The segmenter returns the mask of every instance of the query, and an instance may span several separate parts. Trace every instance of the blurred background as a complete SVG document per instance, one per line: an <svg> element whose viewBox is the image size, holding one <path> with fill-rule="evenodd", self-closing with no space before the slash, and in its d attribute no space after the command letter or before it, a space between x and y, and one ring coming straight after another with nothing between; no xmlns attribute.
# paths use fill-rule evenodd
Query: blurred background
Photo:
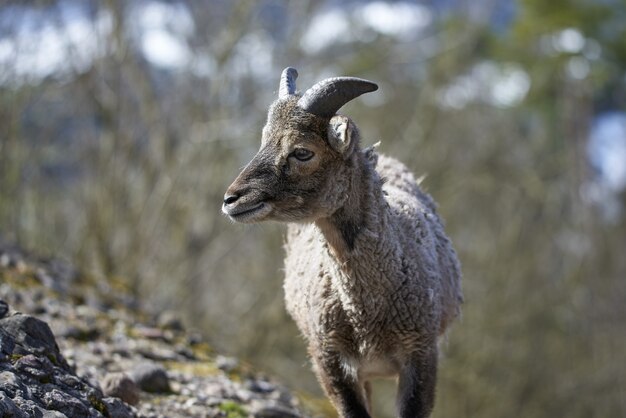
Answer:
<svg viewBox="0 0 626 418"><path fill-rule="evenodd" d="M287 65L299 69L298 88L305 89L326 76L353 75L377 81L381 90L352 102L343 109L360 126L366 146L382 140L381 152L400 157L419 175L426 174L425 187L436 199L463 264L465 303L463 316L443 344L435 417L626 417L626 3L622 0L525 0L355 1L217 0L155 1L81 0L3 1L0 7L0 236L39 253L65 257L106 284L127 289L135 306L155 312L173 309L219 349L245 359L299 390L321 393L306 360L304 343L283 307L281 225L235 226L219 213L224 190L258 148L267 107L276 97L280 72ZM389 416L394 401L388 385L381 385L376 405Z"/></svg>

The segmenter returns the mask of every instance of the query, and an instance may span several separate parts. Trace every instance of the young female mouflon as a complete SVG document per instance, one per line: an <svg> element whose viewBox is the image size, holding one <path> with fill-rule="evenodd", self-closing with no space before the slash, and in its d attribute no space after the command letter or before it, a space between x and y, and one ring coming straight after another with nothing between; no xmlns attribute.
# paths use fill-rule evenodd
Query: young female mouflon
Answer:
<svg viewBox="0 0 626 418"><path fill-rule="evenodd" d="M288 68L282 72L278 99L271 105L263 132L260 150L229 187L224 197L222 211L234 221L248 223L270 220L287 222L285 295L287 308L305 337L318 379L342 417L370 418L370 378L399 376L397 411L399 417L428 417L434 404L438 352L437 339L459 313L462 300L459 263L430 196L421 191L413 175L397 160L377 154L373 148L361 149L359 132L350 118L335 113L347 102L379 87L370 81L349 77L332 78L319 82L300 96L295 89L296 69Z"/></svg>

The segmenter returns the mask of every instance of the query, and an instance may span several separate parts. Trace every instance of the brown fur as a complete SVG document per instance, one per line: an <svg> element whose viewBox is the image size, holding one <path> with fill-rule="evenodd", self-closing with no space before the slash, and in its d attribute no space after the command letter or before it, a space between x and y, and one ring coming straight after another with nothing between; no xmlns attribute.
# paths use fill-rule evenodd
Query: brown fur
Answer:
<svg viewBox="0 0 626 418"><path fill-rule="evenodd" d="M373 377L399 376L398 411L399 417L427 417L433 408L437 365L437 339L458 314L461 300L459 263L430 197L421 191L413 175L398 161L360 148L358 130L347 117L322 118L303 111L297 105L297 95L278 100L271 106L263 135L261 149L228 189L223 211L236 221L251 222L270 220L289 222L286 244L285 293L287 308L309 343L309 352L320 382L342 417L369 417L368 382ZM315 153L309 161L301 162L293 155L295 148L304 148Z"/></svg>

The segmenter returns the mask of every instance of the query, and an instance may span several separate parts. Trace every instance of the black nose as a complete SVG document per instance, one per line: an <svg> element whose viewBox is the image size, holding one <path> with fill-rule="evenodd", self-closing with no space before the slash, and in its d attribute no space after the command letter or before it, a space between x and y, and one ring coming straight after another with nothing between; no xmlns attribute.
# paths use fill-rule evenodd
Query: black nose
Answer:
<svg viewBox="0 0 626 418"><path fill-rule="evenodd" d="M224 201L222 202L227 205L233 203L239 199L240 195L236 194L226 194L224 197Z"/></svg>

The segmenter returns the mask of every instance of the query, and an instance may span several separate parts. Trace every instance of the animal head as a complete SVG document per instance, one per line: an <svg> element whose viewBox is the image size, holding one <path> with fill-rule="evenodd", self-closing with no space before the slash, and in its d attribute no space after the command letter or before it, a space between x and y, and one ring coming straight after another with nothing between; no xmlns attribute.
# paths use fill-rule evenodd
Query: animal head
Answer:
<svg viewBox="0 0 626 418"><path fill-rule="evenodd" d="M328 216L339 208L345 198L355 154L358 149L359 135L355 124L347 117L335 113L347 102L367 92L375 91L378 87L374 82L352 77L337 77L324 80L316 84L300 96L296 91L295 83L298 73L294 68L285 68L280 79L278 99L270 106L266 124L262 131L261 147L258 152L225 192L222 209L232 220L247 223L269 220L292 222L305 222Z"/></svg>

